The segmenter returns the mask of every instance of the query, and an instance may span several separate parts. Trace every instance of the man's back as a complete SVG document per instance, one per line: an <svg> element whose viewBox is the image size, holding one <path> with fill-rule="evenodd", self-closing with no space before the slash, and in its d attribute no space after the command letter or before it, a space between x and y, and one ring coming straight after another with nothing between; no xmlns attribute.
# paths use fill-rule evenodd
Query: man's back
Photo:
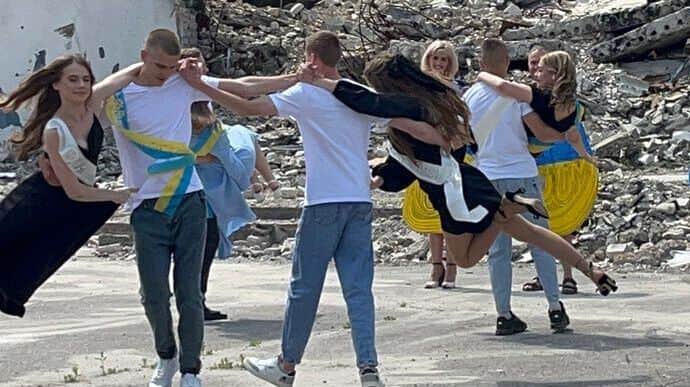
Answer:
<svg viewBox="0 0 690 387"><path fill-rule="evenodd" d="M354 112L339 101L329 91L304 83L299 83L280 93L269 96L281 117L291 117L296 120L303 139L307 176L305 205L339 202L370 202L369 183L369 170L367 156L371 127L374 123L386 121Z"/></svg>
<svg viewBox="0 0 690 387"><path fill-rule="evenodd" d="M476 158L478 168L491 180L507 178L524 178L537 176L538 172L535 161L528 151L526 132L522 122L522 117L532 111L528 104L512 101L502 113L497 125L490 133L484 146L480 147ZM467 103L471 113L470 125L474 129L486 113L494 114L489 111L492 105L500 95L493 89L484 83L478 82L471 87L463 96L463 100Z"/></svg>

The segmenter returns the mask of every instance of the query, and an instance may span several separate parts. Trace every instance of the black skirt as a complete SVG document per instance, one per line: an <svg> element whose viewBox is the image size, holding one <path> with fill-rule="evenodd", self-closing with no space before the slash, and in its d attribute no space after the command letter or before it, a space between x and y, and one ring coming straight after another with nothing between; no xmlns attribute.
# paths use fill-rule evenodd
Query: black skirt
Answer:
<svg viewBox="0 0 690 387"><path fill-rule="evenodd" d="M25 311L24 305L38 288L54 273L113 215L118 205L112 202L79 202L69 199L61 187L53 187L46 182L42 175L38 172L19 184L0 204L0 280L0 310L5 313L22 317Z"/></svg>
<svg viewBox="0 0 690 387"><path fill-rule="evenodd" d="M490 226L501 204L501 196L486 176L476 168L464 162L466 148L462 147L453 151L452 155L458 163L462 177L463 199L469 210L482 205L488 212L481 220L475 223L456 220L449 211L444 187L419 179L420 188L427 194L432 205L439 213L443 231L455 235L467 233L477 234L482 232ZM426 115L425 109L415 97L392 94L378 94L353 82L339 81L333 93L335 97L348 107L360 113L386 118L403 117L424 122ZM392 192L401 191L417 180L416 176L390 155L386 161L373 169L372 174L383 178L382 190ZM441 148L418 140L405 133L399 132L398 136L403 139L410 147L415 159L437 165L441 165Z"/></svg>
<svg viewBox="0 0 690 387"><path fill-rule="evenodd" d="M113 214L119 206L113 202L78 202L69 198L62 187L55 187L48 184L39 171L22 182L0 202L0 296L0 311L10 315L23 316L25 312L24 305L38 288L70 258ZM93 163L97 162L103 140L103 130L96 117L87 137L88 149L81 148L82 153Z"/></svg>

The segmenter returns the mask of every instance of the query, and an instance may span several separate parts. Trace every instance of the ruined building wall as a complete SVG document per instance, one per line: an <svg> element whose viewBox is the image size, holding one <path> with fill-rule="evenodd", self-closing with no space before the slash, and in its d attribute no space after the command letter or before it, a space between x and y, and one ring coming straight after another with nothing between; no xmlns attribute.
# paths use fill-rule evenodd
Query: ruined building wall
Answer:
<svg viewBox="0 0 690 387"><path fill-rule="evenodd" d="M91 62L96 77L100 79L109 74L118 66L125 66L139 59L139 51L147 32L156 27L176 29L173 4L175 0L128 0L106 1L80 0L3 0L0 15L0 47L2 59L0 59L0 88L6 92L12 89L28 74L64 52L78 52L85 53Z"/></svg>

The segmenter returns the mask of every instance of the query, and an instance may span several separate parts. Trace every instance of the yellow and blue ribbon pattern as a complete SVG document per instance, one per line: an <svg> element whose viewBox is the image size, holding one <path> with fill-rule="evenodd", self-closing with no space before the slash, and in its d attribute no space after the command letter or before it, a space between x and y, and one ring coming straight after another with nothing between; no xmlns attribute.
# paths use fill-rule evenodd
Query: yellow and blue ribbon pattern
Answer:
<svg viewBox="0 0 690 387"><path fill-rule="evenodd" d="M222 133L222 128L218 123L213 130L206 131L191 147L184 143L164 139L136 132L130 128L127 113L127 108L124 93L119 91L106 100L105 111L113 126L139 149L147 155L155 160L147 169L147 174L152 175L172 172L171 176L161 191L154 207L156 211L162 212L172 216L180 203L191 181L195 161L197 156L205 156L210 152Z"/></svg>

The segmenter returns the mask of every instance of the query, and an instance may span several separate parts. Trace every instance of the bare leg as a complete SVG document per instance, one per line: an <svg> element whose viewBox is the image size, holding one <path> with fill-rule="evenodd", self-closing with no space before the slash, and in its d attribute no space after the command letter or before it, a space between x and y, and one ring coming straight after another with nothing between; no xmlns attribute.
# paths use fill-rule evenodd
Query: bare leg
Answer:
<svg viewBox="0 0 690 387"><path fill-rule="evenodd" d="M521 216L513 216L503 223L503 231L517 239L524 242L530 243L544 250L563 263L566 263L576 268L598 285L598 281L606 276L605 272L598 270L594 270L584 258L566 240L549 230L530 223Z"/></svg>
<svg viewBox="0 0 690 387"><path fill-rule="evenodd" d="M449 255L455 262L459 266L463 268L468 268L472 267L478 263L488 251L498 235L501 231L501 224L495 220L486 230L478 234L463 234L457 235L444 232L446 242Z"/></svg>
<svg viewBox="0 0 690 387"><path fill-rule="evenodd" d="M573 275L572 266L569 265L565 263L562 263L564 274L564 280L567 279L573 279ZM566 240L572 245L574 239L574 235L572 234L564 237L565 241Z"/></svg>
<svg viewBox="0 0 690 387"><path fill-rule="evenodd" d="M434 288L440 285L440 283L443 279L444 273L444 269L442 260L443 244L443 234L429 234L429 238L432 270L429 280L425 285L425 288Z"/></svg>

